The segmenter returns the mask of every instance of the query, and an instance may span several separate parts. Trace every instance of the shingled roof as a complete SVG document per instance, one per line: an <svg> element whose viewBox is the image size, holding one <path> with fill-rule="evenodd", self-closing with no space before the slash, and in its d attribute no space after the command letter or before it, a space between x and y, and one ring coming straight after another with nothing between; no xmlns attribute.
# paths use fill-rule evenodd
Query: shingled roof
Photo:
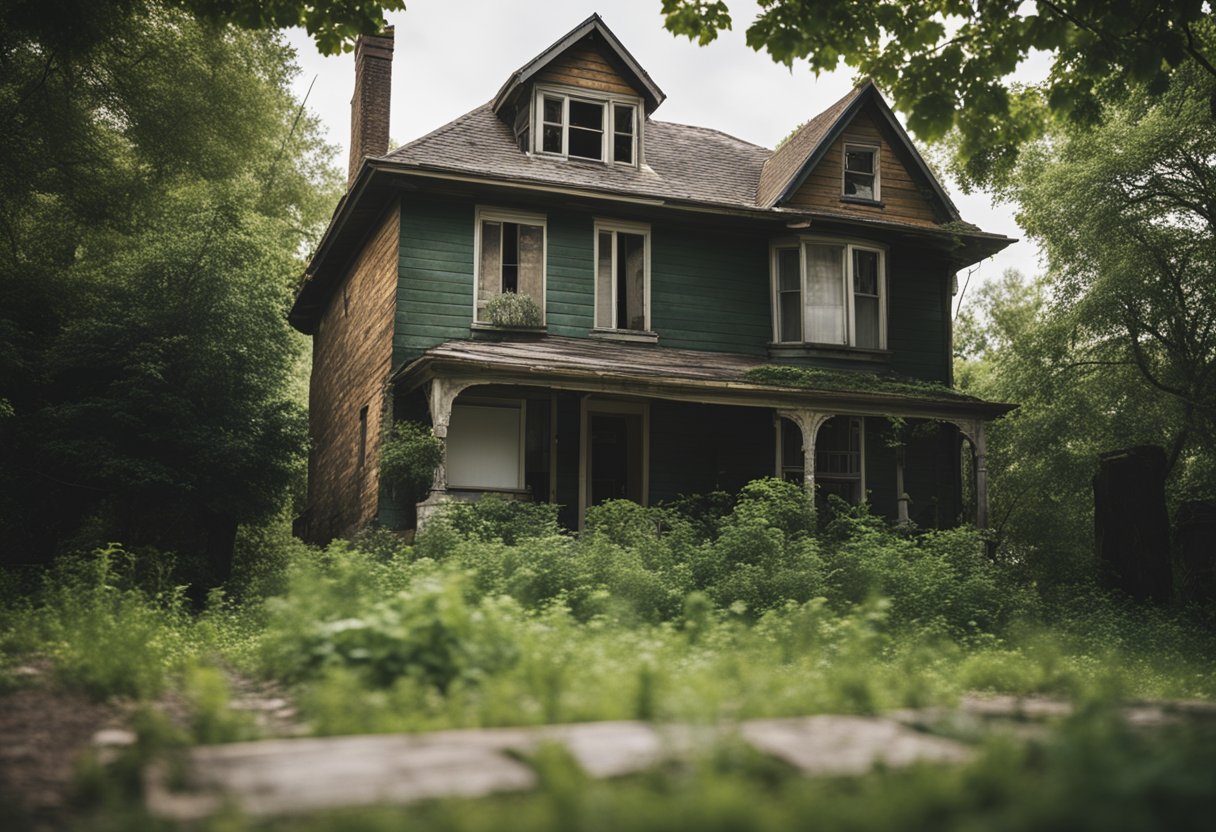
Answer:
<svg viewBox="0 0 1216 832"><path fill-rule="evenodd" d="M491 178L594 189L630 195L753 208L761 170L772 151L711 129L651 120L645 126L645 164L639 167L577 161L527 154L517 147L510 127L494 115L491 104L485 104L421 138L401 147L382 158L403 166L456 173L474 174Z"/></svg>

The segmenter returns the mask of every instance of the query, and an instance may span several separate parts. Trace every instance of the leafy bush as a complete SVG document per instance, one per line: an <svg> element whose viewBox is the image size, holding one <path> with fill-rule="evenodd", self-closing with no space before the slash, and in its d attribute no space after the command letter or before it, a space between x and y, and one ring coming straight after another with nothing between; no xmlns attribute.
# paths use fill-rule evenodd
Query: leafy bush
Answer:
<svg viewBox="0 0 1216 832"><path fill-rule="evenodd" d="M508 328L538 328L543 326L543 317L540 307L530 295L514 292L503 292L486 303L485 312L490 322L496 326Z"/></svg>
<svg viewBox="0 0 1216 832"><path fill-rule="evenodd" d="M442 441L434 435L430 428L417 422L398 421L392 427L381 443L380 456L380 473L382 481L391 488L401 489L406 493L402 496L408 501L417 501L429 488L433 480L435 468L442 463L444 447Z"/></svg>

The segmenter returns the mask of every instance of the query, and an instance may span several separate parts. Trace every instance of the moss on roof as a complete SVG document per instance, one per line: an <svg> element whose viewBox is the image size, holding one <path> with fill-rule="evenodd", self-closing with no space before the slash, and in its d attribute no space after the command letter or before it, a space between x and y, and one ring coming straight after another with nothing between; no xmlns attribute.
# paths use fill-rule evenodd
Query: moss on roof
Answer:
<svg viewBox="0 0 1216 832"><path fill-rule="evenodd" d="M905 377L850 370L839 370L783 365L766 365L747 370L744 374L747 379L755 383L836 392L851 392L899 396L909 398L947 402L979 402L983 400L960 392L940 383Z"/></svg>

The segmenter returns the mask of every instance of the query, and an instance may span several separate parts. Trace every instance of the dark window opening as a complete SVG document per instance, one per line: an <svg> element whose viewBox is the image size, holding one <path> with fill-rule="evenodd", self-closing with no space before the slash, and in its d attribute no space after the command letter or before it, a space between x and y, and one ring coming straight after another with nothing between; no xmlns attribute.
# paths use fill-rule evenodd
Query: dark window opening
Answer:
<svg viewBox="0 0 1216 832"><path fill-rule="evenodd" d="M781 478L785 481L802 485L804 481L804 460L801 431L797 424L791 420L783 418L780 420L781 438Z"/></svg>
<svg viewBox="0 0 1216 832"><path fill-rule="evenodd" d="M779 342L800 342L802 338L801 268L799 251L796 247L778 250Z"/></svg>
<svg viewBox="0 0 1216 832"><path fill-rule="evenodd" d="M564 120L563 115L563 99L547 97L543 98L542 133L542 148L543 152L563 153L562 136Z"/></svg>
<svg viewBox="0 0 1216 832"><path fill-rule="evenodd" d="M360 409L359 416L359 434L357 460L357 468L361 469L365 466L366 458L368 419L369 406L365 406Z"/></svg>
<svg viewBox="0 0 1216 832"><path fill-rule="evenodd" d="M843 195L860 199L873 200L877 199L875 183L876 178L875 151L871 149L862 149L850 148L845 150L844 185Z"/></svg>
<svg viewBox="0 0 1216 832"><path fill-rule="evenodd" d="M506 293L514 293L518 291L519 260L519 225L515 223L502 223L502 236L501 292Z"/></svg>
<svg viewBox="0 0 1216 832"><path fill-rule="evenodd" d="M619 232L615 235L617 239L617 272L616 279L617 301L617 316L616 327L620 329L645 330L645 275L644 255L645 239L643 235Z"/></svg>
<svg viewBox="0 0 1216 832"><path fill-rule="evenodd" d="M861 503L862 457L862 419L855 417L839 416L828 420L820 427L815 444L815 480L818 500L825 501L828 495L834 494L853 504Z"/></svg>
<svg viewBox="0 0 1216 832"><path fill-rule="evenodd" d="M633 164L633 159L634 135L635 135L634 119L635 107L617 104L613 106L614 133L613 138L613 158L615 162Z"/></svg>
<svg viewBox="0 0 1216 832"><path fill-rule="evenodd" d="M568 156L597 160L603 160L604 104L571 100L568 102L569 112Z"/></svg>

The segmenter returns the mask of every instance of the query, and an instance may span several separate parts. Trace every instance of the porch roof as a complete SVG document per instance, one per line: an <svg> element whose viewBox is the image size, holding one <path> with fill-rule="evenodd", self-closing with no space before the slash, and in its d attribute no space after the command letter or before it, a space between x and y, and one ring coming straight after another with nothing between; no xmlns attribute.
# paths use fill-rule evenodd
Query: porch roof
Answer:
<svg viewBox="0 0 1216 832"><path fill-rule="evenodd" d="M450 379L459 383L516 385L729 405L815 410L854 415L887 415L955 419L994 419L1014 409L1016 405L985 401L941 386L852 371L815 371L803 374L789 367L753 372L772 363L756 356L625 343L605 339L544 336L514 336L500 340L452 340L431 348L395 372L391 380L409 391L434 378Z"/></svg>

